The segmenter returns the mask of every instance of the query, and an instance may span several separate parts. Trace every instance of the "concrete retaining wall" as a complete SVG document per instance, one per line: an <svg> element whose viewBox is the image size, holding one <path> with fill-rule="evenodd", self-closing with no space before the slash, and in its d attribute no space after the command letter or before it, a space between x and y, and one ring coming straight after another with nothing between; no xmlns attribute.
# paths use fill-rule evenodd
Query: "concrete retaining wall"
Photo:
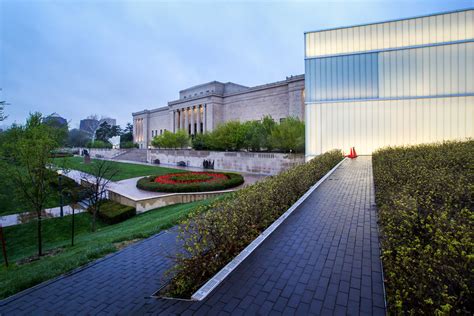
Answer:
<svg viewBox="0 0 474 316"><path fill-rule="evenodd" d="M162 164L167 164L176 165L177 162L184 161L188 166L201 168L203 165L203 161L206 160L214 161L214 168L217 169L244 172L264 174L270 175L277 174L296 165L304 162L304 155L298 154L268 153L227 152L206 151L184 150L173 150L153 149L148 151L147 158L147 162L152 162L158 158Z"/></svg>
<svg viewBox="0 0 474 316"><path fill-rule="evenodd" d="M108 191L108 198L118 203L136 208L137 213L142 213L154 209L170 205L181 203L187 203L206 199L220 195L226 193L234 191L233 189L228 191L205 192L201 193L173 193L169 194L141 200L134 200L130 198L112 191Z"/></svg>

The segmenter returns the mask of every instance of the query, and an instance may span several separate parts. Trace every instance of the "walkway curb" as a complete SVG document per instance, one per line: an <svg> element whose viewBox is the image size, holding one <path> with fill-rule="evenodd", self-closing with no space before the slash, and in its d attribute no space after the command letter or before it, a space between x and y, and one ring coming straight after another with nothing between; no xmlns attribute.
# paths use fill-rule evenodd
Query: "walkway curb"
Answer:
<svg viewBox="0 0 474 316"><path fill-rule="evenodd" d="M273 233L300 205L348 158L344 158L325 175L302 196L285 212L243 250L231 261L223 268L218 272L200 288L191 296L192 300L201 301L204 299L221 283L251 254Z"/></svg>

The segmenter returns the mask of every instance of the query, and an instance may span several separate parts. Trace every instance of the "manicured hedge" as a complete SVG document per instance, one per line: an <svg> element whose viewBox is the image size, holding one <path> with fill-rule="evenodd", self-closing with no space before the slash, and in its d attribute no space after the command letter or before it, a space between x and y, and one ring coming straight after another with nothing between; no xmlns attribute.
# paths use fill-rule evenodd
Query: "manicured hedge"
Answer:
<svg viewBox="0 0 474 316"><path fill-rule="evenodd" d="M343 158L340 151L330 151L306 163L295 167L276 176L268 178L248 187L242 189L230 196L208 206L204 206L195 210L192 216L181 225L180 239L184 242L184 253L178 254L175 267L168 272L174 277L167 289L167 295L179 297L188 297L219 270L231 260L264 230L292 205L313 185Z"/></svg>
<svg viewBox="0 0 474 316"><path fill-rule="evenodd" d="M136 210L134 207L126 206L110 200L103 200L100 205L100 210L98 214L99 218L104 222L108 224L115 224L126 220L136 215Z"/></svg>
<svg viewBox="0 0 474 316"><path fill-rule="evenodd" d="M466 141L401 148L390 148L378 151L373 156L373 165L376 190L376 199L381 227L383 258L389 313L394 314L428 315L443 314L472 314L474 303L473 279L474 257L474 216L473 212L474 170L474 141Z"/></svg>
<svg viewBox="0 0 474 316"><path fill-rule="evenodd" d="M219 182L208 182L181 184L177 185L171 184L164 184L155 182L156 176L152 176L143 178L137 181L137 186L139 189L156 192L172 192L176 193L189 192L201 192L218 191L233 188L238 186L244 183L244 179L240 174L234 173L221 173L228 177L228 180Z"/></svg>

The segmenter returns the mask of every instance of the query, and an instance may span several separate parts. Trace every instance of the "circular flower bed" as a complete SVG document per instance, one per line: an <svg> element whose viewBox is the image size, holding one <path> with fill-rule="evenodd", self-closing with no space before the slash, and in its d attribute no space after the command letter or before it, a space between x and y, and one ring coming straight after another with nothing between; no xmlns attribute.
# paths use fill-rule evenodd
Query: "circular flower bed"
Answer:
<svg viewBox="0 0 474 316"><path fill-rule="evenodd" d="M140 189L157 192L202 192L223 190L235 187L241 185L244 181L243 177L239 174L233 173L203 172L184 172L182 173L175 173L157 176L146 177L139 180L138 179L137 186Z"/></svg>

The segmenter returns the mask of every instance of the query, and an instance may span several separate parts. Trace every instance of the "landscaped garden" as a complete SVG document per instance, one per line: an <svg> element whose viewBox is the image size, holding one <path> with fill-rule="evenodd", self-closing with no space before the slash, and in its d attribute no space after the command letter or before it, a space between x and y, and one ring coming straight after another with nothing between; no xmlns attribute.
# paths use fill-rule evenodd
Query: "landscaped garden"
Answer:
<svg viewBox="0 0 474 316"><path fill-rule="evenodd" d="M223 190L236 187L244 183L244 179L240 174L234 173L204 172L183 172L181 173L173 173L155 176L146 177L141 179L137 182L137 187L144 190L158 192L203 192Z"/></svg>
<svg viewBox="0 0 474 316"><path fill-rule="evenodd" d="M292 205L313 185L337 164L343 157L341 152L336 150L324 154L313 159L309 162L292 168L277 175L258 182L251 186L239 190L230 198L224 198L214 204L204 205L196 209L193 213L181 226L180 237L184 244L184 253L178 254L176 258L176 265L169 273L174 277L163 294L170 296L188 298L203 284L230 261Z"/></svg>
<svg viewBox="0 0 474 316"><path fill-rule="evenodd" d="M441 144L383 149L373 154L373 165L376 194L376 201L378 205L385 277L389 314L423 314L427 315L446 314L470 314L474 305L473 279L474 227L473 201L474 185L474 140L463 142L449 142Z"/></svg>
<svg viewBox="0 0 474 316"><path fill-rule="evenodd" d="M157 209L138 215L117 224L110 225L101 220L97 221L97 230L94 234L90 229L91 216L88 212L75 215L75 244L71 247L71 226L72 216L43 220L42 222L44 251L46 255L37 260L36 253L37 249L36 240L36 222L13 226L4 228L8 257L11 265L7 268L3 266L3 258L0 254L0 299L74 269L117 250L124 244L151 236L164 229L174 226L195 208L212 205L214 200L206 200L185 204L178 204Z"/></svg>
<svg viewBox="0 0 474 316"><path fill-rule="evenodd" d="M152 166L133 163L126 163L113 161L109 161L110 167L116 171L110 180L117 181L136 177L154 175L162 175L170 173L177 173L184 172L183 170L156 166ZM94 174L94 168L93 164L97 162L97 159L92 159L90 164L85 164L83 157L70 157L68 158L54 159L53 162L59 167L63 167L88 173Z"/></svg>

